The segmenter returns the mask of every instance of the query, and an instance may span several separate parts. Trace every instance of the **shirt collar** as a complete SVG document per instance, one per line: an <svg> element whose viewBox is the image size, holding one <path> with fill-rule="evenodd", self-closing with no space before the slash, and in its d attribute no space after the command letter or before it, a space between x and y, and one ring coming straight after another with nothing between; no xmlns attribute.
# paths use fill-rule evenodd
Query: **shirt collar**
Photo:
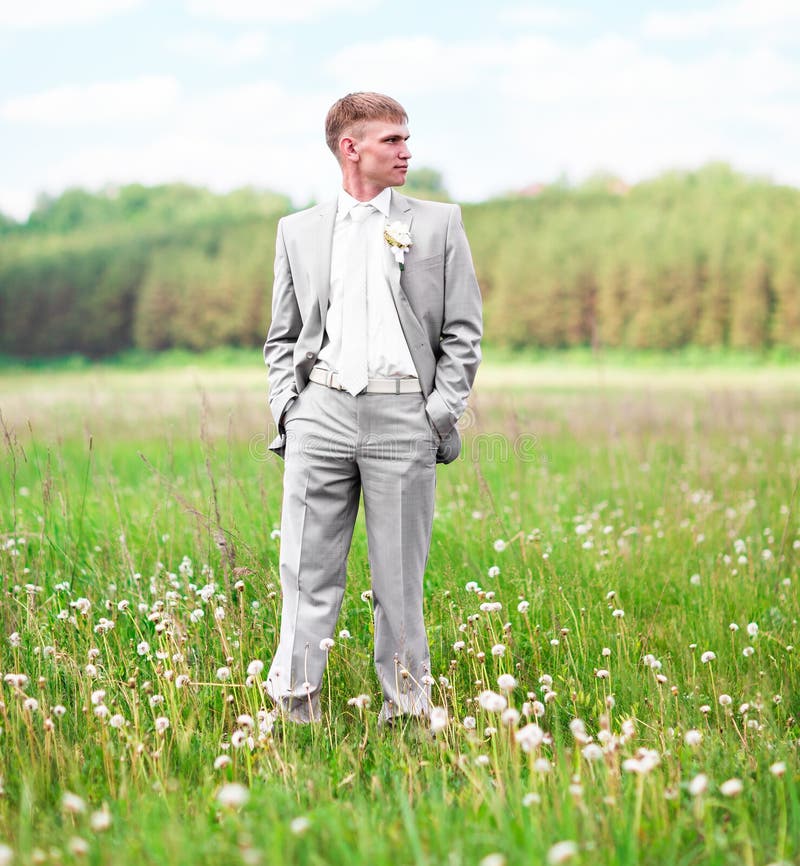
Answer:
<svg viewBox="0 0 800 866"><path fill-rule="evenodd" d="M391 200L391 187L387 187L371 200L365 203L372 205L387 218L389 217ZM344 218L350 211L354 207L361 203L342 188L339 192L337 210L338 218Z"/></svg>

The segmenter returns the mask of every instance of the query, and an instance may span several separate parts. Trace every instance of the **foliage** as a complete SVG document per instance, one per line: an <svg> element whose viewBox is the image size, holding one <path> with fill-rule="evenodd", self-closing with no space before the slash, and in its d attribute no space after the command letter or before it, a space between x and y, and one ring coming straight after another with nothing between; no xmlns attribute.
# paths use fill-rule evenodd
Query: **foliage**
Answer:
<svg viewBox="0 0 800 866"><path fill-rule="evenodd" d="M597 175L574 189L563 181L534 190L535 195L517 195L462 207L484 298L487 342L500 346L558 348L582 346L666 350L689 346L761 351L777 346L797 353L800 343L800 191L735 173L725 165L713 164L694 172L672 172L629 189L616 178ZM243 189L222 197L181 184L149 188L134 184L97 195L74 189L55 199L42 198L26 225L0 223L0 353L22 356L79 352L96 357L134 347L206 349L221 344L258 346L268 327L276 222L290 207L283 196ZM425 198L448 199L440 173L429 168L411 171L404 191Z"/></svg>

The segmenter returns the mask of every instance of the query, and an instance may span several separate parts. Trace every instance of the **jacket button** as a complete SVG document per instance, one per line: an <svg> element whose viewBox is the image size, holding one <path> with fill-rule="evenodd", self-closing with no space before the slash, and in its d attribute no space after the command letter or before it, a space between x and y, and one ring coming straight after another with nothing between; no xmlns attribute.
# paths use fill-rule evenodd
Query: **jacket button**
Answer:
<svg viewBox="0 0 800 866"><path fill-rule="evenodd" d="M309 360L311 360L314 358L314 354L311 352L307 352L306 354L306 358Z"/></svg>

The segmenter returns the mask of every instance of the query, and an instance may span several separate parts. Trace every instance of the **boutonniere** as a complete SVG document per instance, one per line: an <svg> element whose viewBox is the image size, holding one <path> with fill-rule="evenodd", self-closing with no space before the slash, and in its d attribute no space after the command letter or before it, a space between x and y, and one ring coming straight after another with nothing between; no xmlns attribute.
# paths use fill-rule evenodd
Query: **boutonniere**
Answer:
<svg viewBox="0 0 800 866"><path fill-rule="evenodd" d="M412 243L409 224L398 221L393 221L386 224L384 232L384 238L389 245L392 253L402 272L404 266L404 256L409 250Z"/></svg>

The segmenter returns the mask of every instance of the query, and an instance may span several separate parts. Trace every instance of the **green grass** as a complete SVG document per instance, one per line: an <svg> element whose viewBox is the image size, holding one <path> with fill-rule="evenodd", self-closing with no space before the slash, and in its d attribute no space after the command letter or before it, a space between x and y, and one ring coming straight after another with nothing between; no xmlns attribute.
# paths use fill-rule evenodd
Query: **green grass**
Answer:
<svg viewBox="0 0 800 866"><path fill-rule="evenodd" d="M18 863L166 864L477 864L494 854L511 864L544 863L556 842L575 842L571 864L761 864L800 861L800 789L798 785L798 617L800 402L796 370L740 375L721 369L673 371L663 384L651 371L571 372L555 365L487 364L465 423L465 457L439 470L434 534L426 581L426 605L437 703L451 720L434 738L417 726L386 732L375 725L380 698L371 660L371 615L364 525L357 526L341 618L325 684L323 724L313 727L270 726L259 674L247 684L250 661L269 662L277 635L281 464L263 453L268 431L264 375L257 367L196 365L194 369L8 370L3 382L4 451L0 491L2 602L0 644L0 838ZM515 735L529 720L502 719L475 701L505 672L519 681L507 699L518 712L541 700L544 743L525 753ZM224 783L244 783L250 799L239 809L221 807L216 797ZM656 752L658 764L642 774L630 763L644 748ZM78 795L87 809L73 814L62 806L65 791ZM724 796L719 786L731 777L743 781L741 796ZM570 726L577 718L601 751L586 747ZM701 772L709 778L707 792L694 796L689 785ZM365 711L347 703L363 692L373 700ZM104 803L112 819L107 830L95 828ZM702 732L699 746L684 743L689 729ZM203 602L197 591L212 582L215 597Z"/></svg>
<svg viewBox="0 0 800 866"><path fill-rule="evenodd" d="M762 350L752 350L690 346L674 350L578 347L565 349L547 349L534 346L516 349L484 345L484 357L489 363L501 365L534 364L559 366L584 370L601 366L639 370L677 369L682 370L741 370L797 367L800 363L800 352L784 345ZM208 369L251 367L260 360L261 347L220 346L200 353L181 348L158 352L135 349L126 350L99 360L94 360L80 354L52 357L24 358L0 354L0 372L9 373L30 371L67 372L95 369L138 370L168 370L187 365Z"/></svg>

